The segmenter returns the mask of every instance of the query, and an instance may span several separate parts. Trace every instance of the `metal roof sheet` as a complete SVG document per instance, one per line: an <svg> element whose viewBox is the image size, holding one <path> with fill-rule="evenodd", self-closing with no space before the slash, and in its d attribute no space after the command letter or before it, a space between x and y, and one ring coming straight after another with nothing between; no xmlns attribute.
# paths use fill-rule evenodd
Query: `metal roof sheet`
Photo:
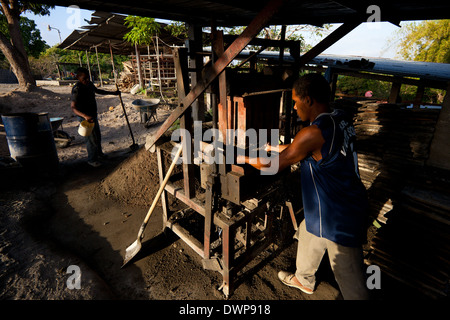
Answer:
<svg viewBox="0 0 450 320"><path fill-rule="evenodd" d="M400 21L443 19L450 18L450 1L424 0L400 0L396 1L378 0L362 0L358 1L342 0L331 1L327 0L286 0L281 9L275 14L270 23L275 25L306 24L320 25L326 23L342 23L355 18L365 21L372 15L372 11L368 10L370 5L377 5L380 9L380 21L390 21L396 23ZM133 0L123 1L115 0L111 1L93 0L39 0L43 3L64 6L76 5L84 9L105 11L181 21L196 23L207 26L211 25L213 19L218 26L240 26L247 25L258 14L268 1L216 0Z"/></svg>
<svg viewBox="0 0 450 320"><path fill-rule="evenodd" d="M78 50L84 51L93 49L97 46L97 51L103 53L110 53L109 43L111 43L114 53L127 55L135 53L135 47L123 39L124 35L131 30L123 24L127 16L98 11L93 13L88 25L82 27L81 30L74 30L58 47L63 49ZM162 28L159 37L162 41L168 45L183 45L185 40L171 36L168 32L163 29L167 24L160 23ZM141 46L141 48L146 50L148 46Z"/></svg>

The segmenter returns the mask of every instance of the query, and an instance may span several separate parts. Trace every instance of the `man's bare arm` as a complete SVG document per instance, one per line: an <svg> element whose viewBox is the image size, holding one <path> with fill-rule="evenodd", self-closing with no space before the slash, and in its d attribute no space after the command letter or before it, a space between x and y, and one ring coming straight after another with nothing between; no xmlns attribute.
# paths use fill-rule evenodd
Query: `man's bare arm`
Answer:
<svg viewBox="0 0 450 320"><path fill-rule="evenodd" d="M317 126L313 125L299 131L291 144L290 144L281 152L279 156L272 160L268 163L260 158L252 159L246 156L238 160L238 162L244 161L259 170L273 170L273 162L276 161L278 165L277 172L284 170L285 168L302 160L312 154L316 157L316 160L320 160L321 157L320 150L325 140L324 140L320 130Z"/></svg>
<svg viewBox="0 0 450 320"><path fill-rule="evenodd" d="M95 93L103 95L117 95L119 94L119 90L113 91L109 91L101 89L95 86L94 85L95 91Z"/></svg>
<svg viewBox="0 0 450 320"><path fill-rule="evenodd" d="M76 108L76 103L75 101L71 101L71 106L72 110L76 115L81 117L87 120L88 121L92 120L92 117L87 115L80 111Z"/></svg>
<svg viewBox="0 0 450 320"><path fill-rule="evenodd" d="M272 151L280 153L286 149L290 144L286 144L282 145L278 145L274 146L268 145L266 146L265 150L269 152L270 151Z"/></svg>

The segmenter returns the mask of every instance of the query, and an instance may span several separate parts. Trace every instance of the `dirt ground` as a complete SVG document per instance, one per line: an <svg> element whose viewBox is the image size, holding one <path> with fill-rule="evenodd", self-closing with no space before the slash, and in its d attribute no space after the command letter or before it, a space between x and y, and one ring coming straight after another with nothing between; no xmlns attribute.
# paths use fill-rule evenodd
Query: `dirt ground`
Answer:
<svg viewBox="0 0 450 320"><path fill-rule="evenodd" d="M143 249L132 263L121 269L125 250L134 240L159 184L155 156L142 148L146 135L151 134L170 113L170 107L158 108L158 123L147 129L140 122L139 113L130 106L135 97L130 94L123 95L134 136L141 149L130 152L131 139L117 96L97 96L104 151L109 157L101 168L91 168L86 163L86 152L82 137L77 134L78 121L70 112L70 87L46 87L30 93L11 91L12 87L3 87L0 96L0 112L48 112L51 117L64 117L63 129L76 138L68 148L58 150L60 169L56 177L44 178L17 171L1 182L0 191L0 299L25 300L81 299L86 300L114 299L151 300L224 300L224 295L218 289L222 283L221 274L203 269L200 257L188 246L169 231L163 234L161 207L157 207L146 228ZM338 300L342 299L326 258L318 271L318 284L315 294L308 295L282 284L277 277L278 270L295 270L296 241L292 240L287 246L275 254L259 257L259 264L248 272L229 299L234 300ZM67 272L70 265L78 266L81 271L81 289L69 289L67 282L72 274ZM375 299L381 299L397 293L380 291L373 295ZM171 201L171 206L177 206L176 201Z"/></svg>

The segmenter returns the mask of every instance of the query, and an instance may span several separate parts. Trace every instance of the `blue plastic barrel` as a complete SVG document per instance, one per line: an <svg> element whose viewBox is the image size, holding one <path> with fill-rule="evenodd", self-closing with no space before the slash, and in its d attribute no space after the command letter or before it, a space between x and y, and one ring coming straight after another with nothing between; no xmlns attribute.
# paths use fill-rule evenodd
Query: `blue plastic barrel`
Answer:
<svg viewBox="0 0 450 320"><path fill-rule="evenodd" d="M33 167L37 169L47 169L59 166L59 161L55 144L51 124L48 117L48 113L11 113L1 115L5 130L8 144L11 157L13 158L25 167Z"/></svg>

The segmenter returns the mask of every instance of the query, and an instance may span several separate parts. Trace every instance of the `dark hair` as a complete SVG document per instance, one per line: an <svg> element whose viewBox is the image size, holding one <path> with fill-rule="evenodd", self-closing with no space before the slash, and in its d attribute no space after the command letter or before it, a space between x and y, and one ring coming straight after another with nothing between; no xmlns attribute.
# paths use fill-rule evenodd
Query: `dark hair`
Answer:
<svg viewBox="0 0 450 320"><path fill-rule="evenodd" d="M78 67L76 70L75 74L78 76L79 75L82 73L88 76L89 76L89 72L86 68L82 67Z"/></svg>
<svg viewBox="0 0 450 320"><path fill-rule="evenodd" d="M331 92L330 85L326 79L322 75L318 73L310 73L305 75L304 75L295 81L293 85L293 88L298 97L302 98L309 97L315 100L320 103L330 103Z"/></svg>

